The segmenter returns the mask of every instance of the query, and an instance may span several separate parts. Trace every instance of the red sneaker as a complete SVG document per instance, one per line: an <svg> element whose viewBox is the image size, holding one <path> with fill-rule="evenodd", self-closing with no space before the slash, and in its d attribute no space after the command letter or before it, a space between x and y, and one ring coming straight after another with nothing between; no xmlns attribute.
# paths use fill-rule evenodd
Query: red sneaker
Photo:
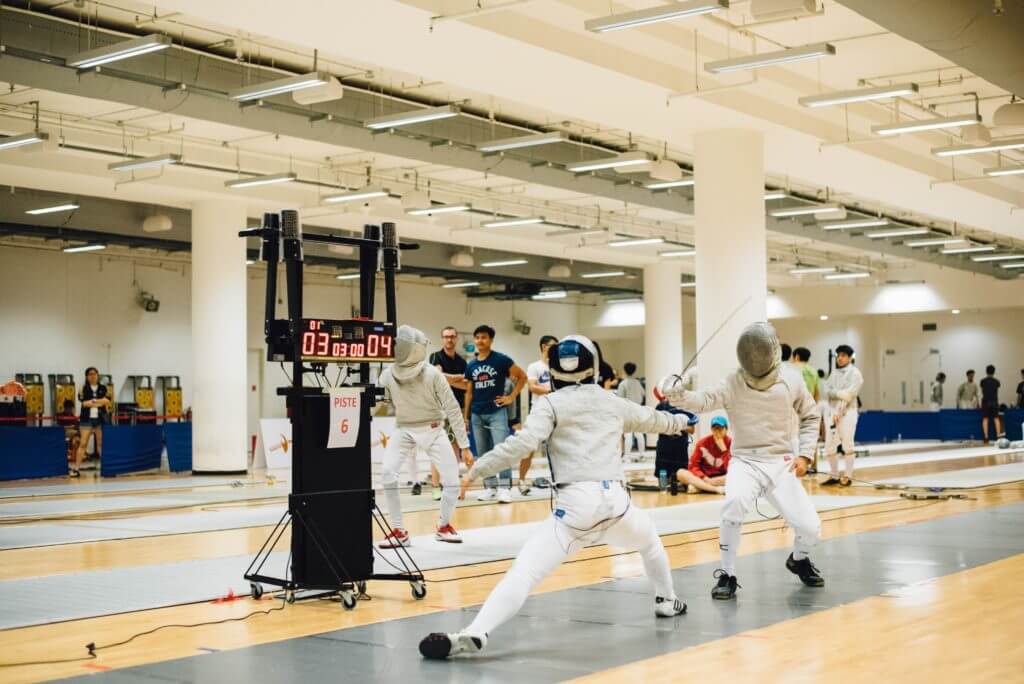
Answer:
<svg viewBox="0 0 1024 684"><path fill-rule="evenodd" d="M462 539L452 525L448 524L436 530L435 538L439 541L450 543L462 543Z"/></svg>
<svg viewBox="0 0 1024 684"><path fill-rule="evenodd" d="M379 548L386 549L391 549L411 546L411 539L407 531L400 528L394 528L379 545Z"/></svg>

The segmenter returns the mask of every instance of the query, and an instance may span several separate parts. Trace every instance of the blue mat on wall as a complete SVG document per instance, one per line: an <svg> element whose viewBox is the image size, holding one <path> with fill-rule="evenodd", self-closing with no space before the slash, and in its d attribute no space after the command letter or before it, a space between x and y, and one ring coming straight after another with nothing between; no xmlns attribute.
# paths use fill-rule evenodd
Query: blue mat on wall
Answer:
<svg viewBox="0 0 1024 684"><path fill-rule="evenodd" d="M159 468L161 464L161 456L163 448L163 425L109 425L103 427L103 447L101 455L101 475L105 477L121 474Z"/></svg>
<svg viewBox="0 0 1024 684"><path fill-rule="evenodd" d="M0 428L0 480L9 480L29 478L62 476L68 473L66 444L63 427L22 427L6 426Z"/></svg>
<svg viewBox="0 0 1024 684"><path fill-rule="evenodd" d="M186 422L182 423L167 423L163 424L164 437L167 451L169 470L173 472L192 471L192 422Z"/></svg>

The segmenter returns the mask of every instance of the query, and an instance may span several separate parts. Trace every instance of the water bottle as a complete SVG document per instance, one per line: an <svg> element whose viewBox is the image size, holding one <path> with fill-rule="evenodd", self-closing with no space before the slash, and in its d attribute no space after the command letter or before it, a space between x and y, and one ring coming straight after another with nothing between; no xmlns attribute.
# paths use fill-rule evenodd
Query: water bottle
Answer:
<svg viewBox="0 0 1024 684"><path fill-rule="evenodd" d="M659 471L659 489L664 492L668 486L668 478L666 470L663 469Z"/></svg>

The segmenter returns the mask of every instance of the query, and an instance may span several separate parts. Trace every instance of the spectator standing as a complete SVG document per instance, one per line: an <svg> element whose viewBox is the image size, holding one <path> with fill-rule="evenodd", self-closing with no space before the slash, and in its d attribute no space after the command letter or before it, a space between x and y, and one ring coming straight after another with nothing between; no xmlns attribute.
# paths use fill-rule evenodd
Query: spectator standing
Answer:
<svg viewBox="0 0 1024 684"><path fill-rule="evenodd" d="M645 391L642 383L634 375L637 369L635 363L627 362L623 367L625 377L620 381L616 390L617 396L639 405L644 405ZM624 436L623 457L628 453L633 453L633 446L635 441L637 452L642 456L646 449L645 436L641 433L626 433Z"/></svg>
<svg viewBox="0 0 1024 684"><path fill-rule="evenodd" d="M940 371L931 385L931 409L935 411L940 410L943 404L943 395L944 383L946 379L946 374Z"/></svg>
<svg viewBox="0 0 1024 684"><path fill-rule="evenodd" d="M995 377L996 367L990 364L986 368L986 377L980 380L982 421L984 443L989 444L989 426L990 420L994 420L997 438L1003 435L1002 421L999 412L998 392L1001 384Z"/></svg>
<svg viewBox="0 0 1024 684"><path fill-rule="evenodd" d="M804 347L797 347L793 352L792 357L793 359L792 364L800 371L808 390L816 402L820 400L819 377L819 372L808 364L811 354L810 350Z"/></svg>
<svg viewBox="0 0 1024 684"><path fill-rule="evenodd" d="M966 372L966 381L959 386L957 392L957 408L962 409L978 409L980 406L980 395L978 385L974 382L975 374L975 370L971 369Z"/></svg>
<svg viewBox="0 0 1024 684"><path fill-rule="evenodd" d="M1024 408L1024 369L1021 369L1021 381L1018 385L1016 391L1017 395L1017 399L1016 408Z"/></svg>
<svg viewBox="0 0 1024 684"><path fill-rule="evenodd" d="M529 392L528 399L528 414L532 409L534 398L548 395L552 390L550 370L547 359L549 349L558 342L556 337L549 335L543 335L539 341L540 358L529 365L526 372ZM527 477L534 455L539 452L530 452L532 453L519 464L519 491L524 496L530 493L530 486ZM543 451L546 445L542 444L538 451Z"/></svg>
<svg viewBox="0 0 1024 684"><path fill-rule="evenodd" d="M725 494L726 477L731 451L732 440L728 435L728 422L724 416L714 416L711 421L711 433L698 441L690 458L688 468L678 470L675 475L681 484L692 486L696 493L703 492Z"/></svg>
<svg viewBox="0 0 1024 684"><path fill-rule="evenodd" d="M468 382L465 377L467 362L457 351L458 332L454 326L446 326L441 330L442 344L441 349L432 353L428 361L441 372L448 384L456 401L461 409L464 405L465 392ZM440 485L440 475L436 467L431 462L431 480L433 488L433 500L440 500L442 495L442 489ZM462 450L458 447L452 427L446 422L446 429L448 438L457 459L461 459ZM464 464L468 467L473 464Z"/></svg>
<svg viewBox="0 0 1024 684"><path fill-rule="evenodd" d="M112 402L107 396L107 387L99 383L99 377L98 370L94 367L88 367L85 372L85 382L79 396L82 408L80 418L80 443L76 453L74 466L69 469L69 477L75 478L80 476L81 463L84 459L90 436L95 436L95 452L97 456L101 456L102 448L102 426L106 421Z"/></svg>
<svg viewBox="0 0 1024 684"><path fill-rule="evenodd" d="M487 325L479 325L474 332L474 340L477 351L476 357L468 362L464 377L468 382L464 403L464 414L471 426L478 455L488 453L510 436L508 414L505 407L514 402L526 384L526 374L511 358L492 349L495 330ZM511 503L511 469L504 469L495 477L485 478L485 489L476 498L483 501L496 500L502 503ZM505 382L510 377L515 384L511 393L504 394Z"/></svg>
<svg viewBox="0 0 1024 684"><path fill-rule="evenodd" d="M863 376L854 364L854 350L849 345L843 344L836 348L836 367L829 376L825 384L827 407L825 450L830 466L830 475L821 485L832 485L851 486L854 472L855 450L855 435L858 418L859 394L863 384ZM840 474L838 462L838 451L844 453L844 469Z"/></svg>

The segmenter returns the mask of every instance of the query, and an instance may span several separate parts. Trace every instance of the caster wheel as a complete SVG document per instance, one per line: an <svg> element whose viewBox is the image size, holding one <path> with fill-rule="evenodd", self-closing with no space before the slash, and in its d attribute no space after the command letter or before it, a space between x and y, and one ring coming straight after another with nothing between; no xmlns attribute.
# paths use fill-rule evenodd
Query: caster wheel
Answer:
<svg viewBox="0 0 1024 684"><path fill-rule="evenodd" d="M355 594L349 591L345 591L340 594L342 604L345 610L351 610L355 608L357 601Z"/></svg>
<svg viewBox="0 0 1024 684"><path fill-rule="evenodd" d="M415 581L411 583L412 593L413 597L417 600L422 600L426 596L427 590L424 581Z"/></svg>
<svg viewBox="0 0 1024 684"><path fill-rule="evenodd" d="M296 599L294 590L286 590L285 595L285 599L288 604L294 604Z"/></svg>
<svg viewBox="0 0 1024 684"><path fill-rule="evenodd" d="M250 589L251 597L256 600L260 599L264 593L262 585L258 583L250 583Z"/></svg>

